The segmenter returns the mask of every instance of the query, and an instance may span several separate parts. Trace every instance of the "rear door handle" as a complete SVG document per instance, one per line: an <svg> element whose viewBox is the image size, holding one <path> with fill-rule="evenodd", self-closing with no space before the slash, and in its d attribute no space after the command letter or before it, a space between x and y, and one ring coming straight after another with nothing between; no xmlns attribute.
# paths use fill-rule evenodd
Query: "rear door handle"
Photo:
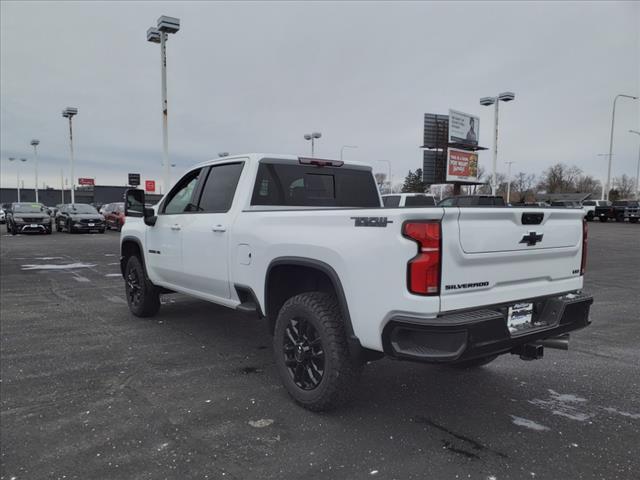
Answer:
<svg viewBox="0 0 640 480"><path fill-rule="evenodd" d="M225 232L226 230L226 229L222 224L221 226L220 224L213 227L212 226L212 231L215 232Z"/></svg>
<svg viewBox="0 0 640 480"><path fill-rule="evenodd" d="M177 231L181 230L181 228L179 224L175 224L171 226L171 229L175 231Z"/></svg>

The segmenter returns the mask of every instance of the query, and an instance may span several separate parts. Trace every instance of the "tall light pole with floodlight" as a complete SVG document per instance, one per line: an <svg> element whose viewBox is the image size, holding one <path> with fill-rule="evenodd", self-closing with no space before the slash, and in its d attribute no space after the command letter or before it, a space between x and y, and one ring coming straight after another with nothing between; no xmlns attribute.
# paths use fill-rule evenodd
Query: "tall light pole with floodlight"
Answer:
<svg viewBox="0 0 640 480"><path fill-rule="evenodd" d="M602 189L601 196L601 200L605 200L605 183L606 183L603 178L602 186L601 191ZM596 156L601 157L609 157L609 154L607 153L598 153L600 154L596 154Z"/></svg>
<svg viewBox="0 0 640 480"><path fill-rule="evenodd" d="M635 199L638 200L640 193L640 148L639 146L638 158L636 174L635 185ZM640 131L634 130L629 130L629 133L633 133L639 135L640 137Z"/></svg>
<svg viewBox="0 0 640 480"><path fill-rule="evenodd" d="M359 147L355 145L344 145L341 147L340 154L340 158L341 162L343 159L343 155L344 151L346 148L356 149Z"/></svg>
<svg viewBox="0 0 640 480"><path fill-rule="evenodd" d="M166 194L169 190L170 184L170 166L168 148L168 113L167 90L166 65L166 42L168 39L168 34L174 34L178 32L180 28L180 19L166 16L160 16L157 21L157 27L152 27L147 30L147 41L160 44L161 56L161 84L162 106L163 130L163 156L164 178L164 189Z"/></svg>
<svg viewBox="0 0 640 480"><path fill-rule="evenodd" d="M32 145L34 150L35 170L35 201L37 204L39 200L38 197L38 162L37 147L40 143L38 139L32 139L30 143L31 147Z"/></svg>
<svg viewBox="0 0 640 480"><path fill-rule="evenodd" d="M70 151L70 163L71 185L70 189L71 195L71 203L74 204L75 202L75 164L73 142L72 117L78 114L78 109L74 107L68 107L62 111L62 116L69 119L69 129Z"/></svg>
<svg viewBox="0 0 640 480"><path fill-rule="evenodd" d="M614 99L613 104L611 125L610 138L609 159L607 176L606 187L606 199L609 200L609 195L611 175L612 161L613 139L615 119L616 103L619 98L628 98L634 100L638 100L637 96L628 95L624 94L618 94Z"/></svg>
<svg viewBox="0 0 640 480"><path fill-rule="evenodd" d="M310 139L311 143L311 156L314 157L315 153L314 143L315 139L317 139L321 138L321 133L319 132L312 132L314 133L304 135L304 139L309 141Z"/></svg>
<svg viewBox="0 0 640 480"><path fill-rule="evenodd" d="M484 97L480 99L480 105L486 106L495 105L494 116L494 138L493 151L492 174L492 195L495 196L497 188L497 160L498 138L498 125L499 103L500 101L507 102L511 101L515 99L515 94L512 92L504 92L495 97Z"/></svg>

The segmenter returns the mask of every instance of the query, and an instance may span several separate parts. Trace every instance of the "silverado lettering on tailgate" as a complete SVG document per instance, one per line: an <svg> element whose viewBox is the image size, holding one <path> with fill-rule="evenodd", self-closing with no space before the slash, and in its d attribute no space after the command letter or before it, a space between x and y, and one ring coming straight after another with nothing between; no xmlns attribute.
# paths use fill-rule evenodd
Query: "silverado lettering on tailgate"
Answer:
<svg viewBox="0 0 640 480"><path fill-rule="evenodd" d="M480 282L461 284L446 285L444 290L454 290L463 289L476 288L489 286L489 281L484 281L486 282Z"/></svg>

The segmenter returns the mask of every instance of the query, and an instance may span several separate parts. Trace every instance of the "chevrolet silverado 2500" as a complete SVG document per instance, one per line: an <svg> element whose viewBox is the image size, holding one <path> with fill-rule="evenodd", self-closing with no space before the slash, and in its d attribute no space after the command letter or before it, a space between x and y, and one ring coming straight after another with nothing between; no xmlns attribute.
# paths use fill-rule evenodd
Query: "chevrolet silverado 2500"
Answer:
<svg viewBox="0 0 640 480"><path fill-rule="evenodd" d="M144 191L130 189L126 195L126 221L121 232L121 267L130 311L139 318L155 315L160 308L160 293L179 292L266 319L273 338L276 367L288 392L300 405L313 410L331 409L346 400L357 384L357 378L365 362L385 355L398 359L471 367L486 364L502 354L514 353L525 359L541 358L543 346L566 346L566 333L587 326L592 298L582 292L588 232L580 209L489 207L433 207L406 209L384 208L369 165L286 155L250 154L204 162L190 169L154 208L145 207Z"/></svg>

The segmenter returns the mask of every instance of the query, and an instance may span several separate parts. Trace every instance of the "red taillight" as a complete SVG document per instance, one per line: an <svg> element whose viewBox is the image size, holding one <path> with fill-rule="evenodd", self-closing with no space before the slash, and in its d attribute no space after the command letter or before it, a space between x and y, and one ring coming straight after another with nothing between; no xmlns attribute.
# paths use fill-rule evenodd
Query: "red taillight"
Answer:
<svg viewBox="0 0 640 480"><path fill-rule="evenodd" d="M580 275L584 275L586 269L587 249L587 240L588 228L586 218L583 220L583 224L582 247L582 253L581 262Z"/></svg>
<svg viewBox="0 0 640 480"><path fill-rule="evenodd" d="M423 295L438 295L440 291L441 249L441 227L440 222L432 221L413 222L409 221L403 225L403 235L415 241L418 245L418 254L409 261L407 274L408 280L408 288L411 293Z"/></svg>

